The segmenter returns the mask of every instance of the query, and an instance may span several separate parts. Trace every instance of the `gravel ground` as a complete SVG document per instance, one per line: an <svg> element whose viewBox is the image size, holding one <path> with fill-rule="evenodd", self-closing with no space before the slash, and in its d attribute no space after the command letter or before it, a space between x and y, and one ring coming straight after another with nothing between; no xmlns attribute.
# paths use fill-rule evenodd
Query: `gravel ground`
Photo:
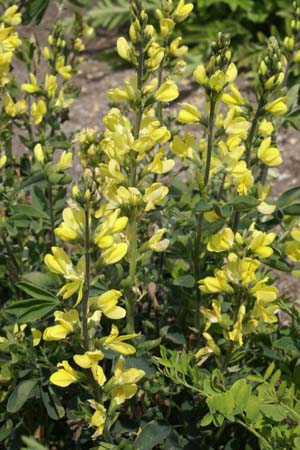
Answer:
<svg viewBox="0 0 300 450"><path fill-rule="evenodd" d="M85 55L85 60L74 83L81 88L81 96L72 106L70 112L70 121L65 124L65 131L73 132L85 127L95 127L103 130L102 117L109 110L107 94L109 88L122 86L124 80L130 78L131 70L114 70L102 58L103 50L114 45L117 37L111 34L105 34L89 41ZM272 195L277 195L289 188L300 184L300 161L299 132L290 128L281 132L278 138L284 161L278 172L274 174ZM36 34L41 43L45 43L49 28L58 17L58 10L54 3L48 10L41 25L37 26L23 27L20 33L27 36L32 32ZM296 299L300 297L300 288L298 280L288 275L279 274L277 283L281 292ZM194 85L190 78L181 82L180 91L185 93L184 101L200 105L204 102L201 90ZM244 78L240 78L238 82L240 88L245 95L251 98L251 91L247 82ZM18 76L24 80L24 74L21 69L17 67ZM183 100L179 98L179 102Z"/></svg>

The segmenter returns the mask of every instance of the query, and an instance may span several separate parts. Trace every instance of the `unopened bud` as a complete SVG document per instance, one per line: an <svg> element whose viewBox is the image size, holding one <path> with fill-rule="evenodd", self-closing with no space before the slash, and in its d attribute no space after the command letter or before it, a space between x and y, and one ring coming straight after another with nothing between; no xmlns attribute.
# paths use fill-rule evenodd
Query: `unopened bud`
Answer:
<svg viewBox="0 0 300 450"><path fill-rule="evenodd" d="M35 145L34 150L34 154L35 158L39 163L43 164L45 159L44 154L42 147L40 143L39 143Z"/></svg>

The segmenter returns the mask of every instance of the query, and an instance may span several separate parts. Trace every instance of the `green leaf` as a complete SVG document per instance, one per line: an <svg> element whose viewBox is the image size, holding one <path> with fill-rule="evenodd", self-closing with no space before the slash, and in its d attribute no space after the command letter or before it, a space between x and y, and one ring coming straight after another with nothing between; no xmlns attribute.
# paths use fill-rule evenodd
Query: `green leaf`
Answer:
<svg viewBox="0 0 300 450"><path fill-rule="evenodd" d="M233 396L231 392L226 392L218 394L217 394L207 399L207 404L209 408L211 414L216 414L214 413L218 412L225 416L232 415L232 414L234 410L235 404Z"/></svg>
<svg viewBox="0 0 300 450"><path fill-rule="evenodd" d="M249 211L259 205L260 201L254 197L252 196L246 195L242 195L234 199L231 203L232 206L235 211Z"/></svg>
<svg viewBox="0 0 300 450"><path fill-rule="evenodd" d="M26 216L30 218L38 218L42 219L49 220L49 215L43 211L36 208L32 206L24 204L20 204L22 205L13 205L11 208L13 213L16 214Z"/></svg>
<svg viewBox="0 0 300 450"><path fill-rule="evenodd" d="M154 366L151 361L147 358L130 356L126 358L125 363L126 368L136 368L144 371L146 376L146 377L150 377L156 374L156 371Z"/></svg>
<svg viewBox="0 0 300 450"><path fill-rule="evenodd" d="M264 264L281 271L284 272L290 272L293 270L293 266L288 263L288 262L281 259L276 255L272 255L271 257L264 259Z"/></svg>
<svg viewBox="0 0 300 450"><path fill-rule="evenodd" d="M234 400L236 404L234 411L234 414L239 414L246 410L248 403L252 390L250 384L247 384L246 380L244 379L240 379L235 382L230 388L230 392L233 396Z"/></svg>
<svg viewBox="0 0 300 450"><path fill-rule="evenodd" d="M65 416L65 412L64 408L62 405L59 399L51 386L50 387L49 385L48 390L43 390L45 389L41 388L41 397L48 414L48 416L54 420L58 420Z"/></svg>
<svg viewBox="0 0 300 450"><path fill-rule="evenodd" d="M286 103L289 109L290 108L297 102L299 92L300 84L295 84L288 90L287 94L287 98Z"/></svg>
<svg viewBox="0 0 300 450"><path fill-rule="evenodd" d="M288 114L285 119L284 124L287 122L293 126L293 128L294 128L299 131L300 129L300 109L298 109Z"/></svg>
<svg viewBox="0 0 300 450"><path fill-rule="evenodd" d="M7 313L12 314L16 316L19 323L26 323L33 322L42 318L48 314L52 311L59 305L59 301L55 299L41 299L33 298L31 299L21 300L13 303L5 308Z"/></svg>
<svg viewBox="0 0 300 450"><path fill-rule="evenodd" d="M56 296L46 289L40 287L34 284L25 281L21 281L16 284L17 287L21 290L30 295L34 298L41 299L52 300L52 299L56 300Z"/></svg>
<svg viewBox="0 0 300 450"><path fill-rule="evenodd" d="M287 215L293 215L297 216L300 215L300 203L297 203L290 205L286 207L283 209L283 213Z"/></svg>
<svg viewBox="0 0 300 450"><path fill-rule="evenodd" d="M287 412L284 407L278 404L264 404L260 406L260 411L267 417L277 422L281 422L283 420L288 416Z"/></svg>
<svg viewBox="0 0 300 450"><path fill-rule="evenodd" d="M279 208L283 208L288 206L298 201L300 201L300 186L296 186L286 191L282 194L279 197L277 201L277 207Z"/></svg>
<svg viewBox="0 0 300 450"><path fill-rule="evenodd" d="M56 288L56 285L54 277L42 272L35 271L28 273L24 273L21 280L22 282L26 282L32 285L37 286L41 288L48 289Z"/></svg>
<svg viewBox="0 0 300 450"><path fill-rule="evenodd" d="M209 413L207 413L202 419L200 423L203 427L210 425L213 419L213 416Z"/></svg>
<svg viewBox="0 0 300 450"><path fill-rule="evenodd" d="M48 7L49 3L50 0L30 0L26 2L25 3L25 11L23 14L23 24L27 24L31 22L31 20L35 19L35 24L38 25L41 21Z"/></svg>
<svg viewBox="0 0 300 450"><path fill-rule="evenodd" d="M138 436L135 442L135 450L152 450L157 445L163 443L163 442L171 432L172 429L171 426L161 421L154 421L147 423Z"/></svg>
<svg viewBox="0 0 300 450"><path fill-rule="evenodd" d="M15 388L11 394L8 399L7 406L7 411L10 413L15 413L19 411L26 402L31 396L31 394L34 388L37 384L39 380L35 379L30 379L32 380L26 380L19 383Z"/></svg>
<svg viewBox="0 0 300 450"><path fill-rule="evenodd" d="M40 444L35 438L31 437L22 436L22 440L25 445L26 443L26 447L22 447L21 450L48 450L48 447L46 447Z"/></svg>
<svg viewBox="0 0 300 450"><path fill-rule="evenodd" d="M183 275L176 278L173 283L174 285L189 288L193 288L195 285L195 278L191 275Z"/></svg>

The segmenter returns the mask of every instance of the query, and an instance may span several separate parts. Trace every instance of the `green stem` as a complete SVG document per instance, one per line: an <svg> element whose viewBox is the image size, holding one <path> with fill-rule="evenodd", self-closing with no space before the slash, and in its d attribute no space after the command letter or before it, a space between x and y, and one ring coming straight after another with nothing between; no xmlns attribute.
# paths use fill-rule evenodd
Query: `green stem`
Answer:
<svg viewBox="0 0 300 450"><path fill-rule="evenodd" d="M52 187L50 184L48 190L49 203L50 223L51 227L50 232L52 245L56 246L56 242L55 229L55 224L54 205L53 194Z"/></svg>
<svg viewBox="0 0 300 450"><path fill-rule="evenodd" d="M246 143L246 153L245 157L247 166L249 168L251 160L251 151L253 146L256 128L257 128L259 117L262 109L265 103L264 91L263 91L260 98L255 115L253 119L252 123Z"/></svg>
<svg viewBox="0 0 300 450"><path fill-rule="evenodd" d="M195 327L199 329L200 323L200 312L199 310L201 302L201 293L198 286L198 280L199 280L201 276L200 259L200 254L202 234L203 217L203 213L200 213L198 217L197 231L194 250L194 271L196 282L196 306L195 323Z"/></svg>
<svg viewBox="0 0 300 450"><path fill-rule="evenodd" d="M88 322L88 303L90 287L90 233L89 212L89 208L85 208L85 240L84 244L85 254L85 268L84 287L84 291L82 301L82 329L84 342L84 346L85 352L89 350Z"/></svg>
<svg viewBox="0 0 300 450"><path fill-rule="evenodd" d="M129 290L126 302L127 312L126 316L127 322L126 330L130 333L134 333L135 305L136 298L133 289L135 282L138 244L137 233L137 212L134 206L129 219L130 240L129 257L129 277L130 283ZM143 85L144 63L144 41L142 37L139 46L139 51L137 75L137 86L139 98L139 102L137 108L135 120L134 135L134 139L138 139L140 132L141 124L143 113L142 91ZM137 180L137 168L135 151L131 150L131 171L129 175L130 185L131 187L135 187Z"/></svg>
<svg viewBox="0 0 300 450"><path fill-rule="evenodd" d="M18 274L21 273L21 268L18 261L17 260L15 254L11 248L11 247L7 239L6 238L5 233L2 229L0 232L0 234L1 238L6 249L7 253L10 258L11 261L15 267Z"/></svg>
<svg viewBox="0 0 300 450"><path fill-rule="evenodd" d="M208 135L207 154L206 165L205 169L204 182L204 186L206 187L208 183L209 179L210 168L211 164L212 152L214 136L214 122L215 116L216 100L212 97L210 101L210 109L208 125Z"/></svg>

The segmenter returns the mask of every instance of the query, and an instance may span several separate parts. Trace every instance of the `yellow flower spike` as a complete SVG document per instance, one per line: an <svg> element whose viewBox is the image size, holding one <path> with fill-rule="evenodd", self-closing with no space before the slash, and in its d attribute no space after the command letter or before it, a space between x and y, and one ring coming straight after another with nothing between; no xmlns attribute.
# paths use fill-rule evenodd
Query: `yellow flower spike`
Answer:
<svg viewBox="0 0 300 450"><path fill-rule="evenodd" d="M0 158L0 169L1 169L5 166L7 161L7 157L6 155L2 155Z"/></svg>
<svg viewBox="0 0 300 450"><path fill-rule="evenodd" d="M269 234L256 230L254 230L251 237L250 236L251 242L249 248L254 254L262 258L266 258L270 257L273 253L273 249L269 246L274 240L276 237L276 233L267 233Z"/></svg>
<svg viewBox="0 0 300 450"><path fill-rule="evenodd" d="M97 382L99 386L103 386L106 381L106 377L103 370L101 366L100 366L96 363L95 363L91 366L91 370L93 375L94 380Z"/></svg>
<svg viewBox="0 0 300 450"><path fill-rule="evenodd" d="M248 131L250 127L250 122L248 121L243 117L236 117L232 118L231 114L228 114L226 118L224 120L224 126L226 134L230 135L234 135L240 138L240 139L244 139L247 137Z"/></svg>
<svg viewBox="0 0 300 450"><path fill-rule="evenodd" d="M153 210L157 206L163 204L165 198L169 191L169 189L161 183L153 183L153 184L145 189L145 193L142 199L146 202L146 206L144 210L146 212Z"/></svg>
<svg viewBox="0 0 300 450"><path fill-rule="evenodd" d="M101 339L102 345L103 343L104 348L109 349L122 354L126 355L130 355L135 353L136 351L135 347L129 344L124 342L126 340L132 339L138 336L138 334L134 334L136 333L120 336L119 337L119 332L118 328L114 325L112 325L111 331L110 335L106 337Z"/></svg>
<svg viewBox="0 0 300 450"><path fill-rule="evenodd" d="M1 17L1 20L9 25L14 26L15 26L19 25L22 21L22 17L20 12L18 12L19 8L17 5L14 5L5 10L5 11Z"/></svg>
<svg viewBox="0 0 300 450"><path fill-rule="evenodd" d="M48 98L50 98L50 99L54 97L57 89L57 79L55 75L47 74L46 73L45 79L45 83L44 83Z"/></svg>
<svg viewBox="0 0 300 450"><path fill-rule="evenodd" d="M241 106L245 104L245 100L240 93L237 87L233 84L232 83L229 87L231 91L231 94L225 93L221 96L221 101L230 107L239 106Z"/></svg>
<svg viewBox="0 0 300 450"><path fill-rule="evenodd" d="M222 252L230 249L232 246L234 242L234 234L232 230L228 227L223 230L215 234L210 236L207 246L208 251L215 252Z"/></svg>
<svg viewBox="0 0 300 450"><path fill-rule="evenodd" d="M106 420L106 410L104 406L97 402L93 400L88 400L91 406L95 411L91 418L91 424L92 426L98 428L92 436L92 439L95 439L103 434L105 424Z"/></svg>
<svg viewBox="0 0 300 450"><path fill-rule="evenodd" d="M73 156L72 152L63 151L59 159L59 160L55 166L54 169L56 172L63 172L68 168L72 167L72 164Z"/></svg>
<svg viewBox="0 0 300 450"><path fill-rule="evenodd" d="M35 125L39 125L43 120L44 117L47 112L47 108L46 104L43 99L42 101L41 99L36 102L33 102L31 108L30 114L33 120Z"/></svg>
<svg viewBox="0 0 300 450"><path fill-rule="evenodd" d="M206 340L206 346L202 348L201 347L195 355L195 358L198 359L209 354L214 353L218 356L219 356L221 352L220 349L210 334L204 331L203 336Z"/></svg>
<svg viewBox="0 0 300 450"><path fill-rule="evenodd" d="M44 153L42 147L40 143L39 143L35 145L34 150L34 154L36 161L42 164L44 163L45 159Z"/></svg>
<svg viewBox="0 0 300 450"><path fill-rule="evenodd" d="M179 22L183 21L189 16L192 11L194 7L195 6L191 3L189 3L185 4L185 0L179 0L179 2L174 12L174 17L177 22Z"/></svg>
<svg viewBox="0 0 300 450"><path fill-rule="evenodd" d="M260 136L265 137L269 136L273 133L274 129L272 122L268 121L265 119L264 119L260 122L259 127L259 132Z"/></svg>
<svg viewBox="0 0 300 450"><path fill-rule="evenodd" d="M39 330L35 328L31 328L31 330L33 341L33 345L34 347L39 345L40 342L42 337L42 332Z"/></svg>
<svg viewBox="0 0 300 450"><path fill-rule="evenodd" d="M126 310L123 308L117 305L119 299L123 294L119 291L112 289L97 297L90 298L90 300L95 307L101 310L106 317L116 320L124 318L126 315Z"/></svg>
<svg viewBox="0 0 300 450"><path fill-rule="evenodd" d="M79 376L78 372L75 371L66 360L61 361L63 362L57 364L58 370L50 376L50 382L60 387L66 387L73 383L75 383L79 381Z"/></svg>
<svg viewBox="0 0 300 450"><path fill-rule="evenodd" d="M150 47L148 51L149 58L147 61L147 66L148 70L152 72L157 71L163 59L165 54L165 50L164 48L159 46L157 43L153 43Z"/></svg>
<svg viewBox="0 0 300 450"><path fill-rule="evenodd" d="M202 116L200 112L197 107L194 106L187 103L181 103L181 106L184 108L179 111L178 118L178 119L181 123L188 124L192 124L200 122Z"/></svg>
<svg viewBox="0 0 300 450"><path fill-rule="evenodd" d="M239 344L241 347L243 344L243 333L242 335L243 322L244 316L245 318L246 310L245 305L241 305L238 312L238 315L236 323L234 325L233 330L228 333L229 337L230 340L234 342Z"/></svg>
<svg viewBox="0 0 300 450"><path fill-rule="evenodd" d="M250 169L248 169L245 161L239 161L234 167L230 174L232 178L232 182L236 185L238 193L241 195L245 195L247 194L249 189L253 186L254 182L254 178Z"/></svg>
<svg viewBox="0 0 300 450"><path fill-rule="evenodd" d="M83 208L79 207L75 208L68 207L63 210L62 216L64 221L55 229L55 235L60 239L64 241L69 241L78 239L82 237L84 233L85 221L85 214Z"/></svg>
<svg viewBox="0 0 300 450"><path fill-rule="evenodd" d="M160 102L169 102L175 100L179 95L178 89L175 83L169 80L163 83L155 94L155 99Z"/></svg>
<svg viewBox="0 0 300 450"><path fill-rule="evenodd" d="M197 66L193 73L193 78L194 76L195 81L201 85L205 85L208 79L207 76L206 69L204 65L205 64L201 64Z"/></svg>
<svg viewBox="0 0 300 450"><path fill-rule="evenodd" d="M117 51L120 57L125 60L130 62L131 60L131 51L129 45L127 41L124 37L119 37L117 41Z"/></svg>
<svg viewBox="0 0 300 450"><path fill-rule="evenodd" d="M182 46L180 46L180 45L182 41L182 37L177 37L177 38L170 42L170 53L176 57L182 58L188 51L188 47L184 45Z"/></svg>
<svg viewBox="0 0 300 450"><path fill-rule="evenodd" d="M118 198L120 203L126 205L130 205L134 206L138 204L142 199L142 195L138 189L133 187L129 187L127 190L125 187L121 186L117 191Z"/></svg>
<svg viewBox="0 0 300 450"><path fill-rule="evenodd" d="M152 251L159 252L163 252L168 248L170 240L166 239L162 239L162 238L166 231L165 227L156 231L153 236L149 239L148 243L149 247Z"/></svg>
<svg viewBox="0 0 300 450"><path fill-rule="evenodd" d="M128 250L128 244L126 243L116 243L118 244L114 244L109 248L103 251L101 255L101 259L102 259L105 265L115 264L115 263L120 261L126 254Z"/></svg>
<svg viewBox="0 0 300 450"><path fill-rule="evenodd" d="M166 38L173 30L175 26L175 22L171 19L167 18L161 18L159 24L160 22L160 31L162 38Z"/></svg>
<svg viewBox="0 0 300 450"><path fill-rule="evenodd" d="M286 113L288 108L286 102L287 97L285 96L286 97L281 97L266 105L265 108L266 111L274 115L282 115Z"/></svg>
<svg viewBox="0 0 300 450"><path fill-rule="evenodd" d="M282 157L281 157L279 149L276 147L271 147L271 137L266 137L262 142L259 147L258 152L258 158L262 161L268 166L272 167L280 165L282 162Z"/></svg>
<svg viewBox="0 0 300 450"><path fill-rule="evenodd" d="M71 78L72 76L72 66L70 65L66 65L65 67L65 57L62 55L60 55L56 60L55 67L56 71L65 79L67 80Z"/></svg>
<svg viewBox="0 0 300 450"><path fill-rule="evenodd" d="M108 96L111 101L116 102L127 102L129 99L128 93L124 90L119 88L108 89Z"/></svg>
<svg viewBox="0 0 300 450"><path fill-rule="evenodd" d="M35 76L33 73L29 73L30 83L25 83L21 85L21 89L30 94L38 92L40 89Z"/></svg>

